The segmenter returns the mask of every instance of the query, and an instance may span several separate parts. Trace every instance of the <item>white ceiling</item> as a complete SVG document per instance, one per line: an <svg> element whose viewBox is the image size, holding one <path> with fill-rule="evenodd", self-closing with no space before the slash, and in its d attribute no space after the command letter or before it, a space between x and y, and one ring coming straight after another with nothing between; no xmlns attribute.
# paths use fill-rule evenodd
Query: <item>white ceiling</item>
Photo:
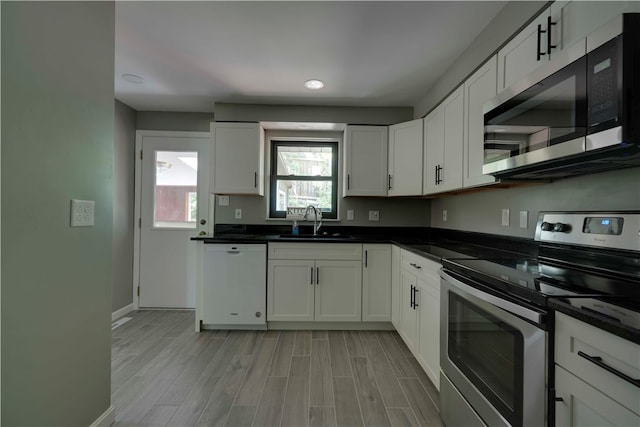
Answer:
<svg viewBox="0 0 640 427"><path fill-rule="evenodd" d="M350 106L414 106L472 42L507 2L501 1L287 1L280 2L266 1L117 1L116 7L115 93L117 99L139 111L170 111L213 112L214 102ZM324 80L326 87L319 91L311 91L303 87L304 81L311 78ZM124 80L121 75L128 73L144 77L144 84L135 84Z"/></svg>

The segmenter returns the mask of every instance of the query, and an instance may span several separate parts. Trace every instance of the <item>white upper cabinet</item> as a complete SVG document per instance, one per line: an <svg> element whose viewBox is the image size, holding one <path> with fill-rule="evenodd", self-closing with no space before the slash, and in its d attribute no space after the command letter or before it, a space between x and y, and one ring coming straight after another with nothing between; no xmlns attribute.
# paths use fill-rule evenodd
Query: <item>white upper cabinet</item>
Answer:
<svg viewBox="0 0 640 427"><path fill-rule="evenodd" d="M559 48L553 48L558 42L560 32L557 24L552 26L553 21L549 22L550 14L550 9L548 8L505 45L498 53L498 91L506 88L523 78L540 66L547 63L549 59Z"/></svg>
<svg viewBox="0 0 640 427"><path fill-rule="evenodd" d="M417 119L411 121L389 126L389 151L388 196L414 196L422 194L422 166L423 134L423 119Z"/></svg>
<svg viewBox="0 0 640 427"><path fill-rule="evenodd" d="M388 126L361 126L347 125L345 132L343 196L386 196L388 183L387 169L388 165Z"/></svg>
<svg viewBox="0 0 640 427"><path fill-rule="evenodd" d="M238 123L212 122L211 127L211 137L213 145L211 152L211 184L212 192L218 194L233 194L264 195L264 132L259 123Z"/></svg>
<svg viewBox="0 0 640 427"><path fill-rule="evenodd" d="M564 49L572 45L615 17L621 13L630 12L640 12L640 1L556 1L550 5L550 13L552 22L557 22L561 29L562 36L559 40L559 49Z"/></svg>
<svg viewBox="0 0 640 427"><path fill-rule="evenodd" d="M526 76L541 65L554 58L554 54L566 49L578 43L584 43L583 38L621 13L640 11L640 1L577 1L555 1L498 52L498 91L506 88ZM581 48L586 50L586 44Z"/></svg>
<svg viewBox="0 0 640 427"><path fill-rule="evenodd" d="M424 119L424 147L423 194L430 194L450 191L462 188L463 139L464 117L464 87L460 86Z"/></svg>
<svg viewBox="0 0 640 427"><path fill-rule="evenodd" d="M497 94L497 56L494 56L464 82L464 94L465 104L464 118L463 183L464 188L494 183L496 179L490 175L483 175L482 171L484 155L484 123L483 104Z"/></svg>

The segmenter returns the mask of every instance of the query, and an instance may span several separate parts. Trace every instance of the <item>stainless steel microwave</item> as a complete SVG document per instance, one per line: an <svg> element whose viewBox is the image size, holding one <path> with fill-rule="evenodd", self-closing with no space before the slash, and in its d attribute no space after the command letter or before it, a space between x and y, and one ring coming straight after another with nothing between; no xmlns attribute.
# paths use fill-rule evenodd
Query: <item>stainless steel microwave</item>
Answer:
<svg viewBox="0 0 640 427"><path fill-rule="evenodd" d="M484 158L483 173L505 180L552 179L640 165L640 14L624 14L578 43L566 49L531 75L502 92L484 105Z"/></svg>

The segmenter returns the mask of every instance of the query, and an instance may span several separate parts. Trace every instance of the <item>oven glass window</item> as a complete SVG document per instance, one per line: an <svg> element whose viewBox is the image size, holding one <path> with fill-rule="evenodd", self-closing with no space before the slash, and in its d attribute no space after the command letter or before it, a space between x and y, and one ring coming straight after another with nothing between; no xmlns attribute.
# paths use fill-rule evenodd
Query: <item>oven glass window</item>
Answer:
<svg viewBox="0 0 640 427"><path fill-rule="evenodd" d="M586 59L582 58L506 102L485 116L485 164L534 151L577 138L586 136Z"/></svg>
<svg viewBox="0 0 640 427"><path fill-rule="evenodd" d="M523 377L523 337L520 332L484 310L454 293L449 293L448 352L449 358L508 421L513 426L522 425Z"/></svg>

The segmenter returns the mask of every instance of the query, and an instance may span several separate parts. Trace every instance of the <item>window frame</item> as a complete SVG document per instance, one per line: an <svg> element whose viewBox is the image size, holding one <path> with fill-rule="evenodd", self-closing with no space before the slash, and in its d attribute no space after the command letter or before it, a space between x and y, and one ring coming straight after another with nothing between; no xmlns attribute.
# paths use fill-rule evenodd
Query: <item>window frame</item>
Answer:
<svg viewBox="0 0 640 427"><path fill-rule="evenodd" d="M286 219L286 211L278 211L276 206L278 189L277 184L279 180L302 181L327 181L331 182L331 202L332 212L322 212L322 219L338 219L339 158L339 152L340 146L338 140L322 141L304 139L286 140L275 138L270 140L269 198L268 219ZM278 148L283 146L304 147L330 147L332 152L332 159L331 176L285 175L277 175L277 165L278 159L277 152Z"/></svg>

